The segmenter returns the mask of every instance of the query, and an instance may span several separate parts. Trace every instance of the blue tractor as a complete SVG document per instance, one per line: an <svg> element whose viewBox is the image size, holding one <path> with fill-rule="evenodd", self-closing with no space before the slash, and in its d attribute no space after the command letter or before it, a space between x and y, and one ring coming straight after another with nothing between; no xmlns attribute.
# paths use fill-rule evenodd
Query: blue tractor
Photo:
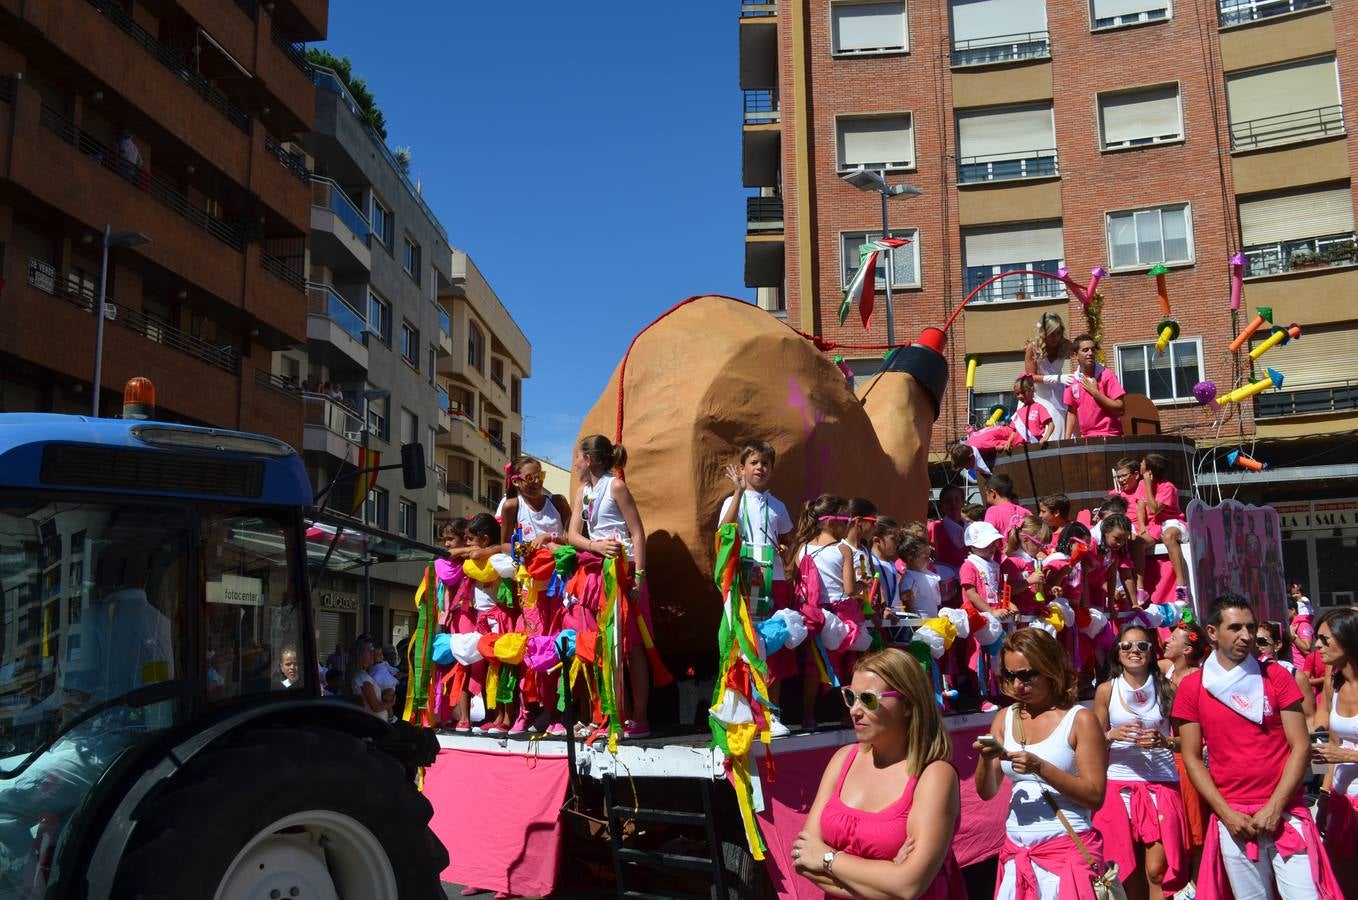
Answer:
<svg viewBox="0 0 1358 900"><path fill-rule="evenodd" d="M429 827L432 809L413 781L438 751L433 733L377 717L358 705L322 696L308 575L304 518L314 503L305 468L292 446L265 436L150 421L7 413L0 422L0 900L51 898L242 898L443 898L439 880L448 855ZM424 477L417 452L407 454L407 479Z"/></svg>

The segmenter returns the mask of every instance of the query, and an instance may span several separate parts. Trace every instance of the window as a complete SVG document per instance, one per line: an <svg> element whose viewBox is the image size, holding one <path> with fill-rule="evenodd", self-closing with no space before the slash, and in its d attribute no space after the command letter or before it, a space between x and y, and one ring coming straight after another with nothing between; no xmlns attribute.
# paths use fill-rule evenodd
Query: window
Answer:
<svg viewBox="0 0 1358 900"><path fill-rule="evenodd" d="M1154 342L1117 346L1117 365L1119 378L1127 393L1142 394L1157 402L1194 402L1192 390L1194 385L1203 378L1202 345L1200 337L1172 341L1164 353L1156 354Z"/></svg>
<svg viewBox="0 0 1358 900"><path fill-rule="evenodd" d="M522 455L522 445L520 436L511 432L509 444L509 454L512 460Z"/></svg>
<svg viewBox="0 0 1358 900"><path fill-rule="evenodd" d="M490 364L490 377L495 383L503 388L505 386L504 377L504 362L501 358L492 356Z"/></svg>
<svg viewBox="0 0 1358 900"><path fill-rule="evenodd" d="M1303 140L1310 140L1344 133L1344 127L1335 56L1327 56L1286 65L1231 74L1226 79L1231 135L1231 150L1237 152Z"/></svg>
<svg viewBox="0 0 1358 900"><path fill-rule="evenodd" d="M902 0L895 2L849 2L843 0L831 4L833 47L834 54L863 54L901 52L909 49L906 3Z"/></svg>
<svg viewBox="0 0 1358 900"><path fill-rule="evenodd" d="M953 46L951 61L953 66L981 65L1044 57L1050 56L1047 28L1046 0L950 0Z"/></svg>
<svg viewBox="0 0 1358 900"><path fill-rule="evenodd" d="M1178 84L1172 84L1125 92L1101 94L1098 98L1102 148L1109 149L1140 146L1180 140L1183 136L1181 106Z"/></svg>
<svg viewBox="0 0 1358 900"><path fill-rule="evenodd" d="M413 327L409 321L403 321L401 332L401 355L406 363L418 371L419 365L420 334L418 330Z"/></svg>
<svg viewBox="0 0 1358 900"><path fill-rule="evenodd" d="M1107 214L1107 233L1111 266L1115 269L1150 267L1158 263L1191 263L1193 259L1190 210L1187 204Z"/></svg>
<svg viewBox="0 0 1358 900"><path fill-rule="evenodd" d="M965 270L965 291L969 293L990 278L1008 271L1023 270L1048 272L1054 275L1064 262L1063 231L1061 224L1035 224L1025 226L963 230L962 241ZM973 299L972 303L1003 300L1046 299L1064 297L1065 288L1059 281L1035 275L1012 275L990 284Z"/></svg>
<svg viewBox="0 0 1358 900"><path fill-rule="evenodd" d="M403 267L406 273L418 284L420 283L421 259L421 247L407 236L404 239Z"/></svg>
<svg viewBox="0 0 1358 900"><path fill-rule="evenodd" d="M389 440L389 422L388 418L389 404L389 397L381 397L369 399L367 406L367 418L369 434L384 441Z"/></svg>
<svg viewBox="0 0 1358 900"><path fill-rule="evenodd" d="M858 117L840 116L836 121L839 170L843 171L861 167L877 169L908 169L914 166L914 145L911 115L907 114Z"/></svg>
<svg viewBox="0 0 1358 900"><path fill-rule="evenodd" d="M365 523L386 530L389 524L388 493L384 488L376 487L369 493L365 502L364 519Z"/></svg>
<svg viewBox="0 0 1358 900"><path fill-rule="evenodd" d="M368 326L369 332L377 336L383 344L390 346L392 337L391 306L374 293L370 292L369 299L369 317Z"/></svg>
<svg viewBox="0 0 1358 900"><path fill-rule="evenodd" d="M450 491L466 496L473 496L473 492L475 476L473 461L463 456L450 455L448 459L449 467Z"/></svg>
<svg viewBox="0 0 1358 900"><path fill-rule="evenodd" d="M876 285L878 289L885 289L886 257L893 256L893 287L920 287L918 234L916 229L892 229L891 237L908 239L912 242L898 249L891 254L879 253L877 264ZM841 236L841 248L843 284L846 289L860 266L860 247L878 238L881 232L843 232Z"/></svg>
<svg viewBox="0 0 1358 900"><path fill-rule="evenodd" d="M401 445L416 443L418 439L418 416L403 407L400 411L400 441Z"/></svg>
<svg viewBox="0 0 1358 900"><path fill-rule="evenodd" d="M417 526L416 517L417 509L416 504L402 497L398 502L398 508L397 529L400 534L412 538L417 538Z"/></svg>
<svg viewBox="0 0 1358 900"><path fill-rule="evenodd" d="M1046 177L1058 174L1056 145L1052 107L1047 104L1042 106L970 113L959 113L957 117L959 183L972 183L1021 178Z"/></svg>
<svg viewBox="0 0 1358 900"><path fill-rule="evenodd" d="M370 196L370 219L372 233L389 252L392 248L392 214L377 198L375 194Z"/></svg>
<svg viewBox="0 0 1358 900"><path fill-rule="evenodd" d="M474 322L469 322L468 333L468 364L479 372L484 374L485 368L485 337L480 327Z"/></svg>
<svg viewBox="0 0 1358 900"><path fill-rule="evenodd" d="M1094 30L1128 26L1148 22L1168 20L1170 13L1170 6L1168 0L1092 0L1090 12L1092 26Z"/></svg>
<svg viewBox="0 0 1358 900"><path fill-rule="evenodd" d="M510 402L511 412L516 413L522 413L522 404L521 400L522 382L519 376L515 375L511 375L510 384Z"/></svg>
<svg viewBox="0 0 1358 900"><path fill-rule="evenodd" d="M1238 200L1243 245L1247 261L1245 271L1246 277L1273 274L1294 269L1294 259L1300 265L1341 265L1355 262L1353 199L1349 185Z"/></svg>
<svg viewBox="0 0 1358 900"><path fill-rule="evenodd" d="M1331 0L1219 0L1219 26L1225 27L1270 17L1284 15L1301 10L1330 5Z"/></svg>
<svg viewBox="0 0 1358 900"><path fill-rule="evenodd" d="M469 419L473 418L474 410L474 399L470 391L464 388L453 386L450 390L450 414L459 415Z"/></svg>

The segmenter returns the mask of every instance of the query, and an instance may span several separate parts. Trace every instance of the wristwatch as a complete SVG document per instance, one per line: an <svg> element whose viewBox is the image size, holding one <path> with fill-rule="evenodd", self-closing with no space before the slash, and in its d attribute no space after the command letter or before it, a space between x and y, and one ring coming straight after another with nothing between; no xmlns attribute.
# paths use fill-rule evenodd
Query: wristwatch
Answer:
<svg viewBox="0 0 1358 900"><path fill-rule="evenodd" d="M832 874L832 869L833 863L839 851L830 850L825 852L822 859L823 869L826 874Z"/></svg>

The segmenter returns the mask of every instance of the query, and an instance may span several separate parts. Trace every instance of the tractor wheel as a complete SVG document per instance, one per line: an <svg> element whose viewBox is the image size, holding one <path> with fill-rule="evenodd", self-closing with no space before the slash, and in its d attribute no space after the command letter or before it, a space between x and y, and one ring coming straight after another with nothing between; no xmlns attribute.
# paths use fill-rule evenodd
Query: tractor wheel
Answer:
<svg viewBox="0 0 1358 900"><path fill-rule="evenodd" d="M407 781L401 764L349 734L326 730L273 729L247 734L239 742L203 753L172 778L168 788L148 802L136 822L127 851L119 865L112 896L148 900L194 897L224 900L391 898L444 898L439 877L449 857L429 827L432 805Z"/></svg>

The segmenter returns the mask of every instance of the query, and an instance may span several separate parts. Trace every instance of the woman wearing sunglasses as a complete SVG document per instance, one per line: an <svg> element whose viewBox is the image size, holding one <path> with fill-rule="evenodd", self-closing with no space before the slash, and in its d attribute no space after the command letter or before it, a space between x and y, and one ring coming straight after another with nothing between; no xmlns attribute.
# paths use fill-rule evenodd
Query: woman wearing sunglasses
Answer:
<svg viewBox="0 0 1358 900"><path fill-rule="evenodd" d="M1358 612L1347 607L1325 613L1316 629L1315 643L1330 675L1323 684L1312 748L1312 762L1328 766L1322 785L1319 814L1331 863L1346 897L1358 897Z"/></svg>
<svg viewBox="0 0 1358 900"><path fill-rule="evenodd" d="M1293 661L1289 634L1279 623L1270 621L1259 622L1256 639L1256 656L1262 660L1271 660L1276 662L1291 674L1303 696L1302 710L1309 730L1316 726L1317 699L1309 677L1304 671L1298 669Z"/></svg>
<svg viewBox="0 0 1358 900"><path fill-rule="evenodd" d="M959 778L951 763L951 742L924 671L911 655L893 648L861 657L854 670L851 686L841 688L858 742L836 752L826 769L804 827L790 851L795 871L830 895L856 897L888 896L929 900L963 900L966 896L961 873L952 849L960 810Z"/></svg>
<svg viewBox="0 0 1358 900"><path fill-rule="evenodd" d="M1153 637L1142 625L1127 625L1118 636L1109 679L1097 688L1093 706L1110 748L1106 800L1095 814L1094 822L1104 840L1108 860L1117 863L1129 900L1140 900L1177 892L1191 877L1185 834L1185 816L1174 752L1178 742L1170 731L1169 713L1173 707L1174 687L1156 665Z"/></svg>
<svg viewBox="0 0 1358 900"><path fill-rule="evenodd" d="M1007 635L1002 646L1002 689L1017 703L997 713L989 733L972 744L980 755L975 773L976 790L981 799L990 800L998 794L1003 776L1013 782L997 881L995 900L1094 900L1093 877L1103 874L1103 842L1091 819L1104 799L1108 749L1094 714L1076 703L1076 678L1068 655L1055 638L1039 628L1025 628Z"/></svg>

